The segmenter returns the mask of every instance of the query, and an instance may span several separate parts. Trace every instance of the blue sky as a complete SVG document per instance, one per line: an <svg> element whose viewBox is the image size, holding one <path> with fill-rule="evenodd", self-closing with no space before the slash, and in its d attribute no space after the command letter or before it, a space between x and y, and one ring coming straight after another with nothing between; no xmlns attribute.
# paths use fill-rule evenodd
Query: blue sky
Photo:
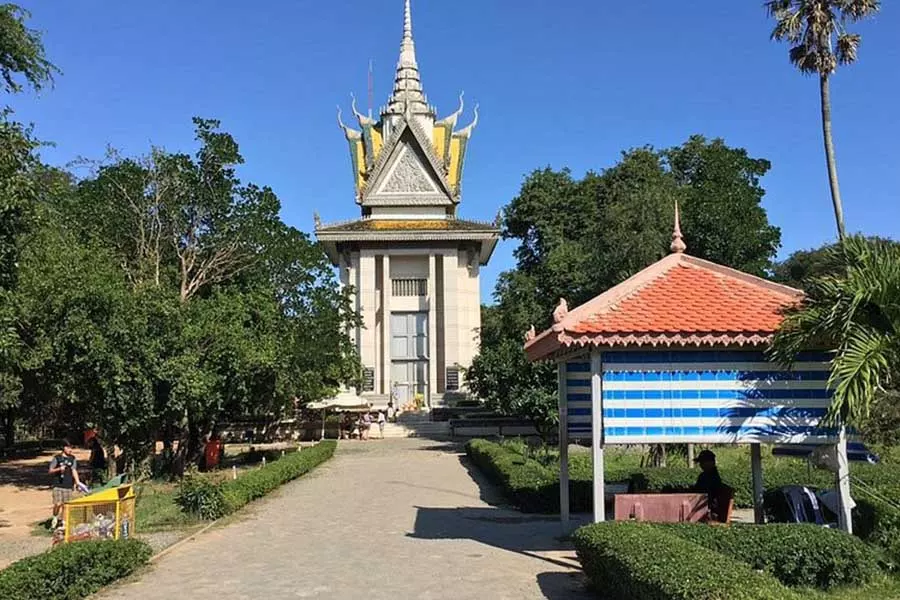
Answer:
<svg viewBox="0 0 900 600"><path fill-rule="evenodd" d="M722 138L774 163L764 182L769 219L783 229L782 255L833 239L834 229L822 149L817 82L798 73L788 64L786 47L768 40L771 27L760 2L712 2L548 0L413 0L413 23L425 91L443 115L455 109L459 90L465 90L470 119L472 102L480 102L481 120L468 152L461 216L489 220L516 194L525 175L536 168L569 166L576 174L612 166L623 149L644 145L671 146L696 133ZM48 55L63 71L53 90L12 100L20 119L35 122L37 137L57 144L43 152L47 161L61 165L80 156L100 158L108 145L130 154L143 153L153 144L177 151L192 148L191 116L218 118L240 143L246 162L240 173L245 180L272 186L282 200L285 221L310 232L315 209L328 221L357 217L347 147L335 120L337 103L349 110L351 91L365 104L368 61L375 63L375 106L382 105L389 93L402 30L402 0L315 2L308 0L155 0L151 2L23 2L33 14L32 26L43 31ZM882 14L856 29L864 35L859 64L838 73L832 85L836 145L848 230L900 238L900 173L897 148L900 128L895 102L900 93L900 8L887 2ZM497 273L512 266L512 242L502 243L483 277L484 300L489 299Z"/></svg>

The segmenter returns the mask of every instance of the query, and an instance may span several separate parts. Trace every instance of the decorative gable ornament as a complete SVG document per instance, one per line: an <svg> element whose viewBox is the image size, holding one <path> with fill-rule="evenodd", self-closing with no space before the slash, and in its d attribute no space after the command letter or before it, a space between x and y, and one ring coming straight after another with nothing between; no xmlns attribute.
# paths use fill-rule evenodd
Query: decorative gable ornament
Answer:
<svg viewBox="0 0 900 600"><path fill-rule="evenodd" d="M434 155L427 138L414 121L414 117L404 115L400 126L388 142L368 175L369 179L362 191L360 205L367 206L451 205L457 200L447 182L443 167Z"/></svg>

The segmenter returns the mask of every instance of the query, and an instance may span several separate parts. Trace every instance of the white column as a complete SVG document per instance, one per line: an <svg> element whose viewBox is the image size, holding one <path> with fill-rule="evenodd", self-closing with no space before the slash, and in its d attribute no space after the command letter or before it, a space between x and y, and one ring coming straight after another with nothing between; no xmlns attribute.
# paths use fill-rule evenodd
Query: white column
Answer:
<svg viewBox="0 0 900 600"><path fill-rule="evenodd" d="M569 533L570 506L569 493L568 431L567 390L567 382L566 362L561 360L558 364L558 395L559 417L559 437L560 473L559 493L560 497L560 518L564 535Z"/></svg>
<svg viewBox="0 0 900 600"><path fill-rule="evenodd" d="M851 514L852 508L850 490L850 482L849 463L847 449L847 432L845 426L840 426L839 439L836 449L836 453L838 465L838 470L836 474L836 488L838 492L839 506L839 528L846 533L852 533L852 518Z"/></svg>
<svg viewBox="0 0 900 600"><path fill-rule="evenodd" d="M445 366L449 368L460 362L459 349L459 328L460 324L459 313L459 252L455 250L442 256L444 269L444 290L443 288Z"/></svg>
<svg viewBox="0 0 900 600"><path fill-rule="evenodd" d="M429 254L428 259L428 288L427 292L428 306L428 331L429 379L429 396L427 400L429 405L432 405L432 399L438 392L438 388L437 383L438 379L437 344L437 296L436 273L436 260L439 258L433 254Z"/></svg>
<svg viewBox="0 0 900 600"><path fill-rule="evenodd" d="M359 265L357 277L358 285L359 311L363 321L362 326L359 331L359 344L360 358L363 366L375 369L376 392L380 367L377 363L377 353L376 348L377 340L375 335L376 321L376 308L377 304L375 274L375 257L371 252L361 251L359 258Z"/></svg>
<svg viewBox="0 0 900 600"><path fill-rule="evenodd" d="M593 518L595 523L605 521L605 485L604 462L604 439L602 421L602 364L601 355L598 350L593 350L591 357L591 363L592 383L591 387L592 443L593 473Z"/></svg>
<svg viewBox="0 0 900 600"><path fill-rule="evenodd" d="M756 524L764 524L765 520L764 509L764 490L761 446L758 442L751 445L751 463L753 496L754 518Z"/></svg>
<svg viewBox="0 0 900 600"><path fill-rule="evenodd" d="M383 319L382 327L383 337L383 362L382 369L383 393L389 395L391 391L391 347L392 343L391 334L391 303L392 293L390 263L390 255L386 253L383 256L382 289L383 297L382 295Z"/></svg>

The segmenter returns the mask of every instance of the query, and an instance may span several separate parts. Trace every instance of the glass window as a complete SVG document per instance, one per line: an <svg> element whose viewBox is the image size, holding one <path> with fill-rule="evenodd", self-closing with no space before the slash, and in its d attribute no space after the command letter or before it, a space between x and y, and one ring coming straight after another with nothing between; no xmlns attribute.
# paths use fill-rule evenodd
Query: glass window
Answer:
<svg viewBox="0 0 900 600"><path fill-rule="evenodd" d="M415 367L415 381L420 384L428 381L427 372L427 363L423 361L419 361L414 363Z"/></svg>
<svg viewBox="0 0 900 600"><path fill-rule="evenodd" d="M391 329L392 335L406 335L407 331L408 315L404 314L391 314Z"/></svg>
<svg viewBox="0 0 900 600"><path fill-rule="evenodd" d="M409 358L411 357L408 351L408 338L404 336L392 336L391 352L392 358Z"/></svg>
<svg viewBox="0 0 900 600"><path fill-rule="evenodd" d="M427 313L417 313L412 315L415 319L415 333L421 335L427 335Z"/></svg>
<svg viewBox="0 0 900 600"><path fill-rule="evenodd" d="M405 359L428 358L428 328L427 313L391 313L391 359Z"/></svg>

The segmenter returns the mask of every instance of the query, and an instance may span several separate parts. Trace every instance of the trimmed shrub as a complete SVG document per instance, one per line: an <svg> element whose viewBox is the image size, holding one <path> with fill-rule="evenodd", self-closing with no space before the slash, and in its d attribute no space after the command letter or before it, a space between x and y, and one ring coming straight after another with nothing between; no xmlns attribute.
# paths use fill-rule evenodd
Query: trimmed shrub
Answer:
<svg viewBox="0 0 900 600"><path fill-rule="evenodd" d="M535 460L526 458L522 455L500 444L481 439L474 439L466 443L466 451L468 458L493 482L501 487L507 499L525 513L559 513L559 481L558 470L549 468Z"/></svg>
<svg viewBox="0 0 900 600"><path fill-rule="evenodd" d="M248 472L240 476L235 480L228 480L220 485L223 501L224 514L231 514L248 503L264 496L280 486L305 474L332 457L337 447L337 442L333 440L323 440L311 448L289 454L269 464L264 468Z"/></svg>
<svg viewBox="0 0 900 600"><path fill-rule="evenodd" d="M888 567L892 570L900 570L900 509L883 502L872 500L859 500L854 513L854 534L858 536L865 541L881 548L889 562ZM899 496L893 496L895 500Z"/></svg>
<svg viewBox="0 0 900 600"><path fill-rule="evenodd" d="M183 512L195 515L203 520L214 520L225 514L225 502L221 483L211 480L209 476L191 470L181 479L175 501Z"/></svg>
<svg viewBox="0 0 900 600"><path fill-rule="evenodd" d="M333 440L325 440L308 449L297 452L292 452L277 460L268 463L266 467L241 474L237 479L215 483L207 476L200 474L191 474L183 478L176 501L183 510L206 520L215 520L238 510L248 503L264 496L280 486L307 473L323 462L332 457L337 446L337 442Z"/></svg>
<svg viewBox="0 0 900 600"><path fill-rule="evenodd" d="M510 442L502 444L476 439L466 445L467 456L489 479L500 486L508 500L524 512L559 513L559 486L558 463L545 464L525 456L523 449ZM900 511L885 503L869 499L866 489L872 489L884 498L900 498L900 465L892 462L876 465L854 464L851 471L854 479L853 494L859 505L854 514L854 533L860 538L884 549L893 568L900 568ZM640 454L623 453L606 457L606 483L628 482L635 491L677 492L690 490L700 471L679 466L656 468L641 468L638 463ZM834 485L833 475L824 471L810 470L802 460L766 457L763 476L767 489L799 484L817 487L830 487ZM735 506L742 508L752 507L752 483L749 456L732 451L722 451L719 470L724 482L735 490ZM570 501L573 512L588 512L592 509L591 455L579 453L570 456Z"/></svg>
<svg viewBox="0 0 900 600"><path fill-rule="evenodd" d="M91 595L102 587L130 574L148 561L152 553L150 546L138 539L118 541L87 541L61 545L47 552L23 559L0 571L0 598L7 600L74 600Z"/></svg>
<svg viewBox="0 0 900 600"><path fill-rule="evenodd" d="M573 537L577 552L585 573L602 597L623 600L796 600L801 597L768 574L755 571L746 564L645 523L607 522L580 528Z"/></svg>
<svg viewBox="0 0 900 600"><path fill-rule="evenodd" d="M770 573L785 585L796 587L813 587L828 589L839 586L857 586L870 581L881 572L882 554L859 539L836 530L805 524L736 525L729 527L721 527L698 524L671 524L656 527L682 538L749 564L752 568Z"/></svg>

